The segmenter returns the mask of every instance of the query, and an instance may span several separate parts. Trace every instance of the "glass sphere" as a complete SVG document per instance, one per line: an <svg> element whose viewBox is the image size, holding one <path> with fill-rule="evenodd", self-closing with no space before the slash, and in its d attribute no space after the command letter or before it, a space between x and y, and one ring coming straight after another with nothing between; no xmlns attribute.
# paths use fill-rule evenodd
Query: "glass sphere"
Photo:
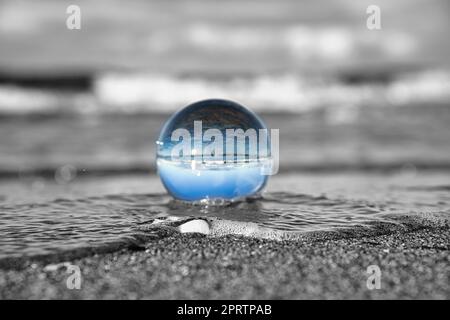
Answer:
<svg viewBox="0 0 450 320"><path fill-rule="evenodd" d="M244 107L232 101L214 99L197 102L187 106L170 117L163 127L157 142L157 169L163 185L174 198L186 201L203 201L210 202L235 200L253 195L261 191L267 181L268 177L264 170L270 157L270 143L266 125L253 113Z"/></svg>

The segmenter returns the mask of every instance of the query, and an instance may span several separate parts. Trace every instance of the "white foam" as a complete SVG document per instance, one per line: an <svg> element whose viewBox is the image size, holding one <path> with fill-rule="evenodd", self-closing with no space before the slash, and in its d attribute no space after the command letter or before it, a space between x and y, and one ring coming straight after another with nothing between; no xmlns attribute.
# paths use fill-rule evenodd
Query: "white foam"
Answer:
<svg viewBox="0 0 450 320"><path fill-rule="evenodd" d="M450 97L450 73L446 71L429 71L400 76L391 82L375 84L371 83L351 84L334 79L307 78L294 74L260 75L249 77L236 77L217 80L200 77L180 77L166 74L144 73L129 74L107 73L99 75L95 82L93 91L80 93L62 93L55 91L23 88L10 86L0 86L0 114L67 113L87 114L120 113L126 114L145 113L171 113L195 101L211 98L223 98L237 101L257 112L279 113L284 112L299 114L322 108L332 111L332 118L348 121L359 106L401 106L426 102L448 102Z"/></svg>
<svg viewBox="0 0 450 320"><path fill-rule="evenodd" d="M96 95L101 105L105 105L112 109L124 112L131 112L139 110L172 112L192 102L209 98L225 98L237 101L250 107L257 112L283 112L302 113L312 110L325 107L343 108L347 111L349 106L368 105L395 105L429 101L447 101L450 94L450 74L445 72L426 72L401 77L387 84L363 84L355 85L343 83L336 80L318 81L314 79L310 80L297 75L264 75L247 78L233 78L227 81L196 78L181 78L169 75L143 74L123 76L119 74L106 74L97 81L95 88Z"/></svg>
<svg viewBox="0 0 450 320"><path fill-rule="evenodd" d="M287 240L296 240L301 239L303 235L298 233L273 229L262 227L255 223L251 222L245 222L228 220L216 219L210 219L210 235L214 237L219 237L228 235L232 235L256 238L274 240L280 241Z"/></svg>
<svg viewBox="0 0 450 320"><path fill-rule="evenodd" d="M0 87L0 114L7 115L49 114L68 113L74 113L78 114L102 111L95 104L95 99L92 93L64 93L51 90L36 89L5 85Z"/></svg>
<svg viewBox="0 0 450 320"><path fill-rule="evenodd" d="M19 114L25 114L53 110L57 104L57 97L52 94L47 94L38 90L29 90L8 86L0 86L0 112L8 114L10 113Z"/></svg>

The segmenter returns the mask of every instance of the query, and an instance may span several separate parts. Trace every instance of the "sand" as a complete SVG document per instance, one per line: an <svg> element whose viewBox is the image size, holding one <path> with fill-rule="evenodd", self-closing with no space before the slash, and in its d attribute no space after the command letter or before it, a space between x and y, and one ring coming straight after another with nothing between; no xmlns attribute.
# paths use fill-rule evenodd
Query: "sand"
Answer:
<svg viewBox="0 0 450 320"><path fill-rule="evenodd" d="M450 299L449 272L449 251L450 237L448 220L408 218L398 227L376 225L372 230L356 229L332 233L322 232L311 234L297 240L279 241L234 235L215 237L199 234L182 234L171 229L161 229L157 237L151 237L141 244L102 253L75 252L32 259L3 261L0 272L0 298L5 299L446 299ZM367 268L372 265L379 266L381 273L381 288L369 290L367 286ZM82 276L79 290L67 288L68 265L79 266Z"/></svg>

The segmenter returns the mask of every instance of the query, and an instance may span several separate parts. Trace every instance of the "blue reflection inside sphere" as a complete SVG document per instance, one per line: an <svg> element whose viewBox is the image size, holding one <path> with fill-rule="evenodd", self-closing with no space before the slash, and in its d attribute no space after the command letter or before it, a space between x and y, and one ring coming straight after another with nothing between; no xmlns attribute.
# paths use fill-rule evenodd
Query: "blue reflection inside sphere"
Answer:
<svg viewBox="0 0 450 320"><path fill-rule="evenodd" d="M270 142L265 124L253 113L244 107L232 101L213 99L194 103L175 113L164 125L157 142L157 166L160 177L164 186L174 198L186 201L213 200L234 200L253 195L262 190L266 183L268 178L263 169L270 156Z"/></svg>

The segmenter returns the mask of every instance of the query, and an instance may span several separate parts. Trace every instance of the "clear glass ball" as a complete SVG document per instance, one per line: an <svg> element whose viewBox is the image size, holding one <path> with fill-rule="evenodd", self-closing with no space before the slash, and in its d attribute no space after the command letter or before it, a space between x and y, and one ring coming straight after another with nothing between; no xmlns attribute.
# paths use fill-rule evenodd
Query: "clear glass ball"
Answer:
<svg viewBox="0 0 450 320"><path fill-rule="evenodd" d="M174 198L186 201L198 201L215 202L232 201L254 195L261 191L266 184L268 177L265 173L270 156L270 142L266 126L258 116L241 105L234 102L225 100L212 99L193 103L172 115L162 128L157 144L157 169L163 185Z"/></svg>

